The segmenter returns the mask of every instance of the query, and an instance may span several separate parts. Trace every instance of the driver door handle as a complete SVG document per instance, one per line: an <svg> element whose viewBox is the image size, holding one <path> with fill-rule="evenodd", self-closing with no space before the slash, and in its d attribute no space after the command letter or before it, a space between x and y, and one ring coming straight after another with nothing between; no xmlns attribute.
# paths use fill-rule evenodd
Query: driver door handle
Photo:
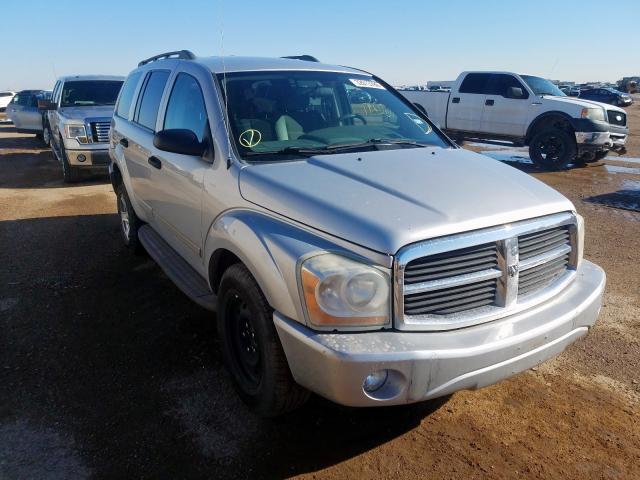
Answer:
<svg viewBox="0 0 640 480"><path fill-rule="evenodd" d="M157 169L161 169L162 167L162 162L157 157L153 156L152 156L148 158L148 163L152 166Z"/></svg>
<svg viewBox="0 0 640 480"><path fill-rule="evenodd" d="M488 99L485 101L485 105L490 106L494 105L494 100L492 99Z"/></svg>
<svg viewBox="0 0 640 480"><path fill-rule="evenodd" d="M125 148L128 148L129 144L128 140L124 137L119 140L119 144Z"/></svg>

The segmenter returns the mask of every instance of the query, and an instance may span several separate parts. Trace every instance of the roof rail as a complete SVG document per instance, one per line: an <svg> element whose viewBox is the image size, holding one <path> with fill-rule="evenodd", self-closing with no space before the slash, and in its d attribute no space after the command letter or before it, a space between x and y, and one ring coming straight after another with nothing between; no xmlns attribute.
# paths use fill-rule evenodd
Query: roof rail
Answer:
<svg viewBox="0 0 640 480"><path fill-rule="evenodd" d="M305 61L315 62L319 62L319 61L316 57L309 55L299 55L297 56L284 56L280 58L282 58L293 59Z"/></svg>
<svg viewBox="0 0 640 480"><path fill-rule="evenodd" d="M140 67L151 62L163 59L174 58L181 59L192 60L196 58L194 54L188 50L180 50L178 51L174 51L168 52L153 56L139 62L138 67Z"/></svg>

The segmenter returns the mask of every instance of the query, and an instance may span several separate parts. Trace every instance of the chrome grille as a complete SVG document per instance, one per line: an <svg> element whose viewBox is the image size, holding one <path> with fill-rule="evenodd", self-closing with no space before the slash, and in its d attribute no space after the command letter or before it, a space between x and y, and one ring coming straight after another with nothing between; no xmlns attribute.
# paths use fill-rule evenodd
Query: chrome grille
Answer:
<svg viewBox="0 0 640 480"><path fill-rule="evenodd" d="M394 267L395 279L395 323L397 328L406 330L445 329L455 328L491 320L529 306L550 296L574 277L579 253L572 247L577 244L577 217L569 212L463 234L431 240L408 246L398 251Z"/></svg>
<svg viewBox="0 0 640 480"><path fill-rule="evenodd" d="M90 123L93 141L97 143L103 143L108 142L109 139L110 121L99 121L95 122Z"/></svg>
<svg viewBox="0 0 640 480"><path fill-rule="evenodd" d="M518 296L521 297L532 294L552 283L556 278L566 271L569 261L569 255L571 251L571 238L568 226L563 226L518 237L518 244L520 267L518 287Z"/></svg>
<svg viewBox="0 0 640 480"><path fill-rule="evenodd" d="M627 118L625 113L612 110L607 111L608 122L611 124L621 126L626 126Z"/></svg>

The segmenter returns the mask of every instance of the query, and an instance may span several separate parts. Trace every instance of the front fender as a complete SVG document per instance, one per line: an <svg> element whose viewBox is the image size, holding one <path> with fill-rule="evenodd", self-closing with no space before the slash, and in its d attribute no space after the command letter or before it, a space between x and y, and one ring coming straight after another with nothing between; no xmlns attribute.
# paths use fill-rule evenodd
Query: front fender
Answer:
<svg viewBox="0 0 640 480"><path fill-rule="evenodd" d="M204 257L209 265L215 253L221 249L228 250L239 258L253 275L270 305L284 315L301 323L306 323L304 312L300 300L297 275L297 264L302 257L325 251L347 254L353 256L352 252L295 225L259 212L248 210L230 210L216 219L209 230L205 240ZM214 285L210 285L214 291Z"/></svg>

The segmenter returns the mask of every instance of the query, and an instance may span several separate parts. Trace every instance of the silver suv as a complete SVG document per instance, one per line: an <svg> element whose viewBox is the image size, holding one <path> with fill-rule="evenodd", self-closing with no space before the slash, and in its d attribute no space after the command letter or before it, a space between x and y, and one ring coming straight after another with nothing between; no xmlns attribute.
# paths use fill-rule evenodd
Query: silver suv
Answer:
<svg viewBox="0 0 640 480"><path fill-rule="evenodd" d="M61 77L55 84L50 101L46 102L43 130L43 139L46 144L50 145L55 157L61 164L65 182L78 181L81 170L102 170L106 172L109 163L108 146L108 135L115 102L125 77L113 76L84 75Z"/></svg>
<svg viewBox="0 0 640 480"><path fill-rule="evenodd" d="M276 415L300 405L311 391L344 405L369 406L411 403L491 384L547 360L587 333L598 316L606 276L600 268L583 258L584 223L569 200L537 180L509 166L457 147L420 112L384 81L361 70L315 62L313 58L197 58L186 50L146 59L128 77L119 96L110 134L111 173L125 244L135 250L143 246L181 290L199 304L215 312L224 359L241 397L261 414Z"/></svg>

